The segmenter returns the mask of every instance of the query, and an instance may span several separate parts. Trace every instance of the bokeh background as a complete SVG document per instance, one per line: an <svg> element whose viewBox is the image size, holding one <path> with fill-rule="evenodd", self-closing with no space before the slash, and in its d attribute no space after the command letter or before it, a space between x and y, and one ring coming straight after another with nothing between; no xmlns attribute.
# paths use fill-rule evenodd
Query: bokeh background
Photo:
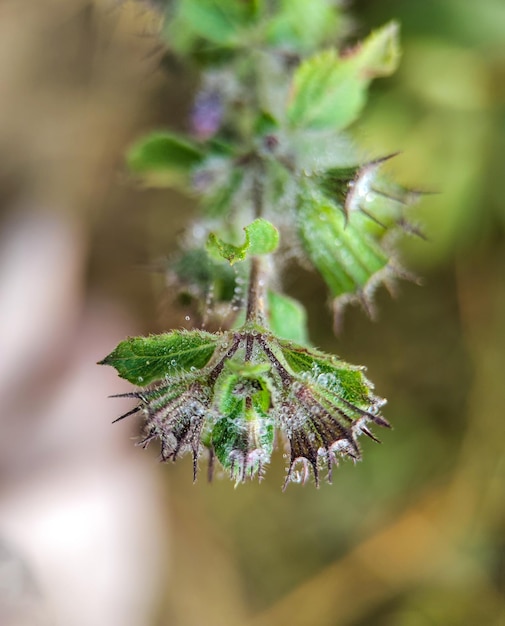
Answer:
<svg viewBox="0 0 505 626"><path fill-rule="evenodd" d="M195 209L189 200L171 191L141 190L124 174L123 155L128 144L147 130L167 126L183 129L195 79L167 63L156 36L161 22L154 3L106 0L2 0L0 7L0 624L8 626L284 626L464 626L505 624L505 6L502 0L356 0L350 7L358 37L393 17L402 23L403 63L395 77L377 82L356 136L373 154L403 151L389 166L400 181L438 194L426 196L416 213L430 241L403 243L405 263L423 279L423 286L402 282L395 301L386 293L378 293L379 320L373 323L357 308L347 312L343 336L333 337L323 284L305 271L288 277L285 288L308 304L312 342L354 363L365 363L378 393L389 400L385 413L395 429L382 434L382 446L363 440L364 463L342 463L331 486L292 486L282 494L284 461L278 453L264 483L235 487L227 480L192 482L191 459L164 466L156 464L156 451L135 448L131 440L139 429L134 420L109 424L128 405L107 395L127 390L112 369L94 366L122 337L185 325L185 312L173 307L161 271Z"/></svg>

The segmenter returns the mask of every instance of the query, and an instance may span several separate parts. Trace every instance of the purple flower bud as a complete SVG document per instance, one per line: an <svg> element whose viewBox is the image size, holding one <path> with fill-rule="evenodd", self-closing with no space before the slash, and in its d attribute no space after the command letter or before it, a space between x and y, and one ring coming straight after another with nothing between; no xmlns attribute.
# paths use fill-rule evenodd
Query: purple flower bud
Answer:
<svg viewBox="0 0 505 626"><path fill-rule="evenodd" d="M219 129L223 118L223 107L221 95L216 90L204 90L197 95L194 103L191 115L191 125L193 134L199 139L203 141L208 139L215 135Z"/></svg>

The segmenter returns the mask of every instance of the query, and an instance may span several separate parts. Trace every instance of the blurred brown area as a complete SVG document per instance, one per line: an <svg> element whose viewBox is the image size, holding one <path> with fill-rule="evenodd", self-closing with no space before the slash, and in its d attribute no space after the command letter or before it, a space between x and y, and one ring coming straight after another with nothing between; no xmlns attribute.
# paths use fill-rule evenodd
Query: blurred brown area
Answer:
<svg viewBox="0 0 505 626"><path fill-rule="evenodd" d="M121 337L142 331L142 307L128 304L149 299L150 288L144 272L132 270L144 257L144 216L155 196L141 199L120 177L125 146L163 111L168 89L160 74L156 38L157 18L143 6L71 1L7 1L0 3L0 201L0 486L0 623L5 626L41 624L143 625L153 620L168 567L164 496L158 485L157 469L146 455L137 455L129 439L136 433L133 423L120 431L110 426L119 408L106 396L128 390L113 373L95 365Z"/></svg>
<svg viewBox="0 0 505 626"><path fill-rule="evenodd" d="M313 343L354 363L366 363L378 394L390 399L384 413L395 429L382 434L383 446L364 441L364 463L341 465L332 485L292 487L282 494L284 461L278 453L263 483L234 487L226 478L207 485L203 472L194 487L189 458L165 467L131 443L139 425L132 420L110 425L127 403L106 396L128 390L112 371L95 365L122 337L184 325L184 312L164 306L163 277L156 271L172 253L194 207L176 193L136 189L123 173L123 153L130 142L146 130L163 126L183 128L193 79L166 65L156 34L160 23L152 3L78 0L4 0L0 4L0 456L0 625L212 626L217 625L411 626L505 624L505 384L505 252L503 241L505 183L501 171L505 156L505 15L502 0L388 1L355 1L353 11L362 33L394 16L403 24L404 60L397 77L377 84L357 137L374 152L404 150L391 169L405 183L441 192L425 199L418 213L430 242L406 241L403 251L410 267L423 277L423 287L402 283L397 300L378 293L379 321L373 324L358 309L347 312L344 335L334 339L323 286L308 272L288 277L285 287L308 305Z"/></svg>

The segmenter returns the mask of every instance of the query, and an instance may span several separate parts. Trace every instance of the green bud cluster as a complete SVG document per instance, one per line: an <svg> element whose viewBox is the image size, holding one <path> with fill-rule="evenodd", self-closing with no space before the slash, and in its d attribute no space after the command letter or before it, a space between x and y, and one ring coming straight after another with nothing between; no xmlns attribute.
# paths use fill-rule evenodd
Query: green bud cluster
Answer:
<svg viewBox="0 0 505 626"><path fill-rule="evenodd" d="M101 363L114 366L122 377L146 388L124 395L138 399L138 405L119 419L138 412L143 414L145 421L144 436L139 444L145 446L155 439L160 440L162 460L175 460L186 452L192 452L196 480L199 456L206 451L211 475L215 457L237 484L256 475L262 477L278 438L289 447L289 463L285 484L307 480L311 468L317 485L323 466L331 482L332 468L340 456L356 460L362 457L357 439L361 433L375 439L367 424L390 425L378 413L384 401L372 394L372 386L363 374L363 368L351 366L337 358L277 337L256 323L247 322L238 330L212 334L199 331L176 331L159 336L130 338L122 343Z"/></svg>

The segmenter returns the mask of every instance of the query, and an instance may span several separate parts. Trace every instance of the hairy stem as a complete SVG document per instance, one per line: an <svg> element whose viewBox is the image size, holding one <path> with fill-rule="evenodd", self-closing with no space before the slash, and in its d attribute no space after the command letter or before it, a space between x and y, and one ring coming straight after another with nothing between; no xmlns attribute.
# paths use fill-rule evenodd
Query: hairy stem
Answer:
<svg viewBox="0 0 505 626"><path fill-rule="evenodd" d="M262 264L262 259L259 257L253 257L251 260L251 267L249 277L246 311L246 321L255 323L264 324L265 313L264 309L265 287L266 280Z"/></svg>
<svg viewBox="0 0 505 626"><path fill-rule="evenodd" d="M250 265L250 269L247 300L246 311L246 321L264 324L265 320L264 309L264 297L266 278L262 259L259 257L252 257ZM261 158L255 158L255 164L256 174L254 177L251 191L255 217L259 218L263 215L264 177L264 166Z"/></svg>

